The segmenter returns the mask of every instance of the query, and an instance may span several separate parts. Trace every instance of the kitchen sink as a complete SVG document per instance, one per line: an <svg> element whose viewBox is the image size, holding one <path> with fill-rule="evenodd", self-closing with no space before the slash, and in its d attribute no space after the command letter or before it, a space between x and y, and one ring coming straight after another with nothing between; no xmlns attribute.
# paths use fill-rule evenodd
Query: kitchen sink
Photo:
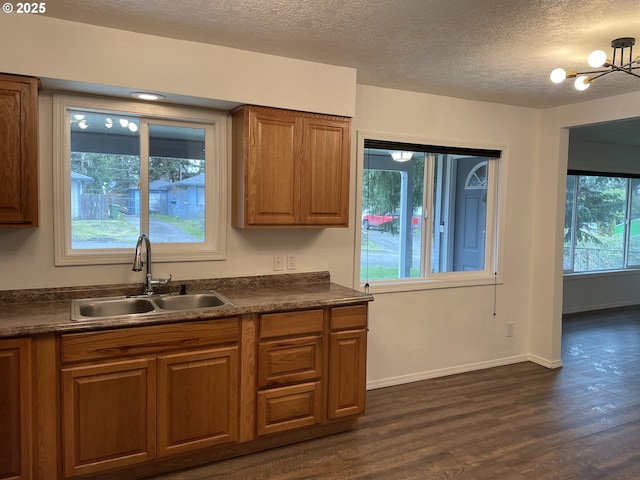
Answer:
<svg viewBox="0 0 640 480"><path fill-rule="evenodd" d="M78 299L72 301L71 314L71 320L85 320L90 319L167 312L186 311L218 307L232 304L229 300L214 292L205 293L157 295L145 297L106 297L100 298Z"/></svg>
<svg viewBox="0 0 640 480"><path fill-rule="evenodd" d="M172 295L160 297L154 300L155 304L161 309L166 310L186 310L216 307L230 303L218 295L213 293L202 293L200 294Z"/></svg>
<svg viewBox="0 0 640 480"><path fill-rule="evenodd" d="M91 299L85 302L79 302L77 310L79 316L86 317L108 317L144 313L156 310L151 301L146 299L132 298L117 298Z"/></svg>

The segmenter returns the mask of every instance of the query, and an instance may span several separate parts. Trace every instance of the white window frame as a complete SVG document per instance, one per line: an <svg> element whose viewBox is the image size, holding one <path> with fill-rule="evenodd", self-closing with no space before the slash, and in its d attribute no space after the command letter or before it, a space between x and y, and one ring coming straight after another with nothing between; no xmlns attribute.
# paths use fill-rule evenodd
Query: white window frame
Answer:
<svg viewBox="0 0 640 480"><path fill-rule="evenodd" d="M504 244L505 228L501 219L505 217L506 200L503 186L507 171L509 148L504 145L469 143L451 139L435 139L391 134L380 132L358 130L357 135L356 218L360 218L362 210L362 185L364 170L364 139L424 145L446 145L455 147L501 151L501 157L493 162L488 162L487 180L490 186L487 193L487 210L485 248L485 266L483 270L472 271L425 273L425 277L361 281L360 276L362 222L356 222L356 227L359 233L356 237L356 252L354 260L354 285L359 285L361 289L367 288L372 293L379 293L473 286L503 284L503 276L499 266L504 264L503 252L500 246ZM425 240L421 257L424 264L427 255L431 255L432 243L430 231L432 226L434 175L433 161L428 169L425 163L425 177L422 229L426 229Z"/></svg>
<svg viewBox="0 0 640 480"><path fill-rule="evenodd" d="M124 264L131 262L135 244L131 245L131 249L71 249L71 200L70 123L68 117L68 110L111 111L145 118L154 123L163 122L180 126L204 128L206 146L214 146L205 150L205 181L207 187L205 191L206 210L205 241L196 243L153 243L153 262L197 261L206 260L224 260L226 256L228 133L229 117L227 113L194 108L172 106L160 104L76 95L53 94L53 151L54 157L53 180L54 208L54 254L56 266L79 265ZM143 210L140 214L148 216L148 212ZM141 185L146 179L140 178Z"/></svg>

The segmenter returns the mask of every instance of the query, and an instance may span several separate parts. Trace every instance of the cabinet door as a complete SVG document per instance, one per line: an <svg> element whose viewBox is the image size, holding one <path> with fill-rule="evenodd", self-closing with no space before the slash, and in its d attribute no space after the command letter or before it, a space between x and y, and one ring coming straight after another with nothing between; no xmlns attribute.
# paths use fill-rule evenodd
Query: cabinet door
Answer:
<svg viewBox="0 0 640 480"><path fill-rule="evenodd" d="M156 450L156 359L136 359L93 366L67 368L62 370L64 473L66 477L92 473L142 462L155 458Z"/></svg>
<svg viewBox="0 0 640 480"><path fill-rule="evenodd" d="M362 414L365 409L366 383L366 330L330 332L330 341L328 383L328 417L331 419L354 415Z"/></svg>
<svg viewBox="0 0 640 480"><path fill-rule="evenodd" d="M246 223L250 225L292 225L296 223L299 213L299 193L300 185L298 160L300 153L299 120L292 112L257 108L251 108L249 112L249 138L245 140L246 155L245 180Z"/></svg>
<svg viewBox="0 0 640 480"><path fill-rule="evenodd" d="M0 146L0 226L37 226L37 202L38 198L37 165L37 79L7 75L0 75Z"/></svg>
<svg viewBox="0 0 640 480"><path fill-rule="evenodd" d="M325 118L313 116L304 117L301 170L301 223L309 225L348 226L350 148L350 120L339 118Z"/></svg>
<svg viewBox="0 0 640 480"><path fill-rule="evenodd" d="M31 388L30 343L29 339L0 340L0 480L25 480L31 478L30 460L31 442Z"/></svg>
<svg viewBox="0 0 640 480"><path fill-rule="evenodd" d="M158 457L212 446L238 440L238 404L239 392L238 349L237 345L187 353L182 353L163 356L158 358Z"/></svg>

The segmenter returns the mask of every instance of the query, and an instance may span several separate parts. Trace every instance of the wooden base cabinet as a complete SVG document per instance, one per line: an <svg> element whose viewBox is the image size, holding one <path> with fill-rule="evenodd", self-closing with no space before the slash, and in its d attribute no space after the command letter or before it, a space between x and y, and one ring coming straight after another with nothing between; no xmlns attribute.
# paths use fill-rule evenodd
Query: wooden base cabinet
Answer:
<svg viewBox="0 0 640 480"><path fill-rule="evenodd" d="M14 339L0 340L0 480L31 480L31 426L32 422L31 409L32 402L31 395L31 345L29 337Z"/></svg>
<svg viewBox="0 0 640 480"><path fill-rule="evenodd" d="M230 346L202 351L161 356L158 360L158 456L161 457L236 441L238 434L238 346Z"/></svg>
<svg viewBox="0 0 640 480"><path fill-rule="evenodd" d="M322 383L324 356L323 350L324 314L323 309L309 310L261 315L259 323L257 415L257 435L264 435L322 423L323 391Z"/></svg>
<svg viewBox="0 0 640 480"><path fill-rule="evenodd" d="M68 477L92 473L125 466L153 459L156 453L155 405L156 401L156 363L154 359L137 359L100 365L69 368L62 371L64 434L64 475Z"/></svg>
<svg viewBox="0 0 640 480"><path fill-rule="evenodd" d="M175 469L356 428L358 416L364 414L366 382L367 303L361 304L259 314L253 313L237 317L67 334L47 339L40 349L58 357L50 371L61 372L58 386L51 386L50 398L58 398L55 409L60 412L60 447L50 435L42 437L49 443L34 443L60 452L47 460L62 473L54 478L142 478ZM0 341L0 426L6 435L0 437L0 480L30 480L29 463L30 387L29 342ZM56 418L53 406L46 411ZM36 339L33 350L39 350Z"/></svg>
<svg viewBox="0 0 640 480"><path fill-rule="evenodd" d="M239 353L240 319L234 318L217 320L121 329L109 331L62 335L62 351L63 469L65 478L97 473L142 463L174 455L237 441L239 410Z"/></svg>
<svg viewBox="0 0 640 480"><path fill-rule="evenodd" d="M328 387L328 419L334 419L362 414L365 410L366 388L366 356L367 334L367 305L358 305L357 306L339 307L331 309L330 327Z"/></svg>

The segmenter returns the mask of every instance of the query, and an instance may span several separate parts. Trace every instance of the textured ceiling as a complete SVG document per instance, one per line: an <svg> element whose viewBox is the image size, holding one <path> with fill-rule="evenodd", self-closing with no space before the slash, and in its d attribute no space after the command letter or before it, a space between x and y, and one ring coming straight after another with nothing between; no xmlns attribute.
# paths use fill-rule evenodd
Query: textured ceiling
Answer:
<svg viewBox="0 0 640 480"><path fill-rule="evenodd" d="M591 50L601 49L609 53L611 39L627 36L637 37L639 42L634 56L640 54L640 0L143 0L55 0L47 3L47 15L63 19L313 61L357 68L358 83L532 107L549 107L640 90L640 79L617 73L597 81L585 92L577 92L569 82L556 86L548 80L549 71L558 66L577 70L587 68L586 57Z"/></svg>

